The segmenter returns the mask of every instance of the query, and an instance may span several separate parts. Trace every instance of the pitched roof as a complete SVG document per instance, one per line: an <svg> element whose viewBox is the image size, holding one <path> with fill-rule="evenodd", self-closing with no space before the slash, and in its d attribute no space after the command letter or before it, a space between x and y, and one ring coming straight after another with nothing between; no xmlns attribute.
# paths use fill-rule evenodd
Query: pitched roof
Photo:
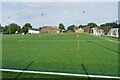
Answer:
<svg viewBox="0 0 120 80"><path fill-rule="evenodd" d="M61 30L59 29L55 26L43 26L42 29L49 28L53 28L57 30Z"/></svg>

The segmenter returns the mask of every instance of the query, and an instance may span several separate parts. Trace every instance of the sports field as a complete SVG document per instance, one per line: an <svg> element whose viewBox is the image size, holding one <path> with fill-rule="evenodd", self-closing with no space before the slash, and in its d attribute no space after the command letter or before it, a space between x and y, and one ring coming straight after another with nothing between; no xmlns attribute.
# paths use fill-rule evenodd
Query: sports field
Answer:
<svg viewBox="0 0 120 80"><path fill-rule="evenodd" d="M52 72L66 73L79 74L102 75L105 76L107 75L112 76L118 76L118 53L119 55L118 48L118 40L114 38L106 37L95 36L87 34L33 34L21 35L17 34L15 35L3 35L2 40L3 40L2 49L2 65L3 69L19 70L32 71ZM4 72L3 70L3 78L33 78L50 77L48 78L55 77L69 77L67 76L56 75L42 74L22 73L21 74L16 72Z"/></svg>

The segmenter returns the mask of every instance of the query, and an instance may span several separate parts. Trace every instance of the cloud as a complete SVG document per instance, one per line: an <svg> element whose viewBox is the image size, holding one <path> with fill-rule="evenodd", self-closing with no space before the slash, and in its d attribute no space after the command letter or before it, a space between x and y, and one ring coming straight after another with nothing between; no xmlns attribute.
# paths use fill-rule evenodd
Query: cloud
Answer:
<svg viewBox="0 0 120 80"><path fill-rule="evenodd" d="M62 22L67 26L71 24L75 24L77 25L84 24L88 22L93 21L97 22L98 24L109 21L113 21L113 20L117 19L117 3L91 3L87 2L83 3L75 2L77 3L72 3L68 2L68 3L63 2L59 3L55 2L46 2L48 3L40 2L39 3L33 2L21 2L23 3L16 2L12 3L14 2L9 3L5 2L7 3L3 3L3 12L1 13L5 14L3 16L3 24L7 24L11 22L14 22L22 26L24 23L29 22L33 25L33 26L38 27L45 25L57 25ZM9 16L11 17L9 22L8 18ZM82 12L85 11L85 13ZM42 14L44 15L41 15Z"/></svg>

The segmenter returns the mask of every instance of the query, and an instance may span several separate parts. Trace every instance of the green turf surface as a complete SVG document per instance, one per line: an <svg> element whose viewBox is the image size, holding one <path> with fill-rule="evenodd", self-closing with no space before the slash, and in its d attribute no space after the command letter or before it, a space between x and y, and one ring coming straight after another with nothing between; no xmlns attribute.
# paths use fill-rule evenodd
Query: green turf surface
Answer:
<svg viewBox="0 0 120 80"><path fill-rule="evenodd" d="M68 73L85 74L85 71L81 65L82 63L89 74L104 75L112 75L117 76L118 68L118 44L100 38L96 36L94 36L87 34L79 34L79 37L77 37L77 34L38 34L34 35L30 34L32 35L3 35L2 40L3 45L2 46L2 52L3 50L2 59L3 63L2 67L4 68L11 69L18 69L22 70L26 68L31 62L33 62L27 69L27 70L42 71L63 72ZM3 77L16 77L16 74L9 74L9 76L4 73L3 72ZM102 38L107 38L112 40L117 41L117 39L108 37L104 37ZM23 73L20 77L24 77ZM33 76L35 77L35 73ZM41 76L36 76L39 77Z"/></svg>
<svg viewBox="0 0 120 80"><path fill-rule="evenodd" d="M0 70L2 68L2 34L0 34ZM0 71L0 80L2 77L2 72Z"/></svg>

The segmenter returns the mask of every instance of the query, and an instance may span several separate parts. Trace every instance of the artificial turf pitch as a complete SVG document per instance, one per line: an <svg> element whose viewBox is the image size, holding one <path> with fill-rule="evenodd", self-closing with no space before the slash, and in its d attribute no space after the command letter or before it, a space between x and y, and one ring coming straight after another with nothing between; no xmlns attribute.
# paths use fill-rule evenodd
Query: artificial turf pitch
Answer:
<svg viewBox="0 0 120 80"><path fill-rule="evenodd" d="M108 37L104 37L100 38L100 37L87 34L33 34L21 35L17 34L19 35L3 35L2 38L2 68L6 69L29 70L38 71L57 72L71 73L80 74L86 74L86 71L88 74L103 75L118 76L118 53L119 55L118 48L118 44L114 42L112 42L101 38L106 38L114 41L118 41L118 39ZM27 74L23 73L18 77L21 78L33 78L50 77L54 78L55 77L64 77L62 76L49 75L37 74ZM19 73L3 72L2 77L5 78L14 78L19 75Z"/></svg>

